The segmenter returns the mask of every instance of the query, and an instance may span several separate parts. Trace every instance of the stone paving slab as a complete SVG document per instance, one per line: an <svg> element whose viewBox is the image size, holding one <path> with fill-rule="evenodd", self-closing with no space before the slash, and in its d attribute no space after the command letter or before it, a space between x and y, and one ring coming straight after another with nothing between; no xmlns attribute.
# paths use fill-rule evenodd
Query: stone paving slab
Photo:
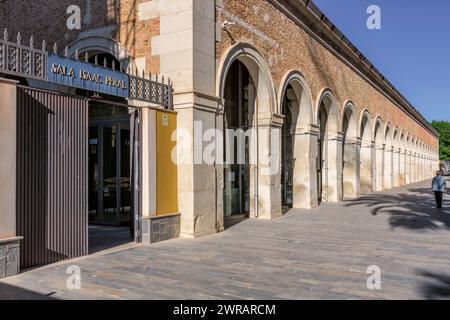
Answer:
<svg viewBox="0 0 450 320"><path fill-rule="evenodd" d="M177 239L148 246L140 245L128 245L116 250L104 252L26 272L18 276L0 281L0 299L260 299L450 299L450 209L436 210L428 181L401 188L363 196L357 200L333 204L325 204L312 210L292 210L281 218L273 221L247 220L228 229L222 233L198 239ZM66 286L66 268L71 265L78 265L82 271L82 289L69 291ZM377 265L381 270L381 290L368 290L367 285L367 267ZM447 205L450 205L450 197L446 196Z"/></svg>

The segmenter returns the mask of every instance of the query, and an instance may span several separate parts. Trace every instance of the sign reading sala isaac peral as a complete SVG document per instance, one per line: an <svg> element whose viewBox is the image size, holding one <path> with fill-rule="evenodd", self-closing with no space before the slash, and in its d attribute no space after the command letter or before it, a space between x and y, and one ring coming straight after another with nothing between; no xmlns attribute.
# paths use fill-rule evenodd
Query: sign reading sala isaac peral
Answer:
<svg viewBox="0 0 450 320"><path fill-rule="evenodd" d="M71 59L53 54L49 54L48 63L48 77L49 81L55 83L63 85L97 92L127 98L129 97L129 77L126 73Z"/></svg>

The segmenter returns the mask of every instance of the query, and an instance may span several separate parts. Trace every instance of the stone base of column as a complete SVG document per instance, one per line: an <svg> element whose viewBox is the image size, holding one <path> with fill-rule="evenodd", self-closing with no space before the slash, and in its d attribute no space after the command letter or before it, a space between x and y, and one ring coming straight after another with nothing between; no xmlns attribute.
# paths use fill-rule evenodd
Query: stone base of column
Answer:
<svg viewBox="0 0 450 320"><path fill-rule="evenodd" d="M146 244L150 244L172 239L180 237L180 213L174 214L141 219L142 243Z"/></svg>
<svg viewBox="0 0 450 320"><path fill-rule="evenodd" d="M20 242L24 237L12 237L14 238L0 239L0 279L7 277L14 276L20 273Z"/></svg>

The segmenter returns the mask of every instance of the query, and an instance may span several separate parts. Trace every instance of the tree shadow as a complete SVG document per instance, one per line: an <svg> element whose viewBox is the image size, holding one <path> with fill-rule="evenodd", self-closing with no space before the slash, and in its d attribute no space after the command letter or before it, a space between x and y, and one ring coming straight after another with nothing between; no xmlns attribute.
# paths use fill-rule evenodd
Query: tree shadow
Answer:
<svg viewBox="0 0 450 320"><path fill-rule="evenodd" d="M404 228L412 230L427 230L450 229L450 208L437 209L435 204L434 195L430 189L421 187L413 187L401 193L376 193L364 195L357 199L345 203L344 205L349 208L357 206L364 206L369 207L372 215L386 214L390 216L389 221L391 228Z"/></svg>
<svg viewBox="0 0 450 320"><path fill-rule="evenodd" d="M422 283L420 285L419 289L424 298L432 300L443 299L450 299L450 275L439 273L432 272L421 270L419 270L418 273L420 276L427 279Z"/></svg>

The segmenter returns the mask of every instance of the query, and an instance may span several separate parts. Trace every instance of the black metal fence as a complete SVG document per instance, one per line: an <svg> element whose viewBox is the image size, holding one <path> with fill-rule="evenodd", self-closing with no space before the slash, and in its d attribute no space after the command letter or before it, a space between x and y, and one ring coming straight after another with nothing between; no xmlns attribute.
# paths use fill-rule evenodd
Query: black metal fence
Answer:
<svg viewBox="0 0 450 320"><path fill-rule="evenodd" d="M5 29L3 35L3 39L0 38L0 73L13 75L28 78L48 81L48 56L47 45L44 40L40 46L40 50L34 47L34 39L31 37L28 45L22 44L22 35L17 33L16 42L10 41L7 29ZM158 78L157 74L153 80L151 73L146 77L144 71L142 77L138 76L138 71L128 65L127 72L130 79L130 100L137 100L161 107L165 109L173 109L173 86L169 77L166 84L164 77ZM112 69L122 71L122 66L117 66L112 63ZM63 53L64 56L68 57L68 48L66 47ZM56 43L53 47L54 54L58 54ZM74 59L79 60L79 54L76 50ZM97 57L94 64L98 64ZM88 60L86 55L86 62Z"/></svg>

